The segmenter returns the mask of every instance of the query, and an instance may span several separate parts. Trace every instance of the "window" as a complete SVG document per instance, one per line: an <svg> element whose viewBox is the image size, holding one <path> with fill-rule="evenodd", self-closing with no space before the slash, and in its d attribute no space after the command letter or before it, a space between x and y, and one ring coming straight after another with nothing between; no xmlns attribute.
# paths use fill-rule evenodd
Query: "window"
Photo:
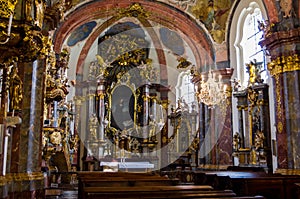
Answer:
<svg viewBox="0 0 300 199"><path fill-rule="evenodd" d="M265 63L265 58L264 53L260 45L258 44L261 39L263 35L262 31L259 30L259 22L265 21L264 20L261 13L261 12L259 8L255 8L252 13L250 13L246 16L245 21L245 22L242 28L243 32L243 36L241 41L241 45L243 52L244 66L246 65L245 64L250 62L256 60L257 63L261 63L262 65L262 70L266 70ZM243 72L243 80L241 83L243 87L247 87L249 76L249 75L245 69ZM267 76L266 72L262 72L262 78L266 80Z"/></svg>
<svg viewBox="0 0 300 199"><path fill-rule="evenodd" d="M190 110L188 111L191 111L191 108L192 104L196 102L195 91L194 85L191 80L192 80L192 77L189 70L184 72L180 73L176 87L176 98L177 102L179 99L185 100L183 101L188 104Z"/></svg>

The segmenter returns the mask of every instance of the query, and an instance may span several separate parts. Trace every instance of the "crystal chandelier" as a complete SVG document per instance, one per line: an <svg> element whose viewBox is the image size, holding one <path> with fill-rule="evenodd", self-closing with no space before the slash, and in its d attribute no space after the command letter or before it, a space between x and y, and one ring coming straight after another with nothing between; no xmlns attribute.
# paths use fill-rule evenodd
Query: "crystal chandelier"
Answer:
<svg viewBox="0 0 300 199"><path fill-rule="evenodd" d="M219 74L216 78L216 74L209 71L208 76L206 82L205 80L205 76L201 75L200 87L199 92L197 87L196 89L197 93L196 94L198 98L198 101L203 103L207 105L209 108L213 108L217 105L224 101L226 98L226 87L227 86L222 83L222 76L220 75Z"/></svg>

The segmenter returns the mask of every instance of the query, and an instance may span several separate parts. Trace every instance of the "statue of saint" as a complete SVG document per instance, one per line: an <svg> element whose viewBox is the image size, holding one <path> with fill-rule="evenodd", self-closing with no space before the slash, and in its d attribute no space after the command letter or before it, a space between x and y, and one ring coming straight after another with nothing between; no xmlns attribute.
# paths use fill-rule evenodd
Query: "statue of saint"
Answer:
<svg viewBox="0 0 300 199"><path fill-rule="evenodd" d="M14 65L11 69L9 76L9 96L10 100L9 107L10 111L15 110L20 110L21 108L21 102L23 98L23 83L21 79L18 74L18 68L15 66Z"/></svg>
<svg viewBox="0 0 300 199"><path fill-rule="evenodd" d="M35 0L35 22L34 22L38 27L42 29L43 25L44 16L45 6L44 0Z"/></svg>
<svg viewBox="0 0 300 199"><path fill-rule="evenodd" d="M97 127L99 126L98 121L96 114L92 114L90 118L89 117L89 122L88 126L89 124L90 138L92 140L97 140Z"/></svg>

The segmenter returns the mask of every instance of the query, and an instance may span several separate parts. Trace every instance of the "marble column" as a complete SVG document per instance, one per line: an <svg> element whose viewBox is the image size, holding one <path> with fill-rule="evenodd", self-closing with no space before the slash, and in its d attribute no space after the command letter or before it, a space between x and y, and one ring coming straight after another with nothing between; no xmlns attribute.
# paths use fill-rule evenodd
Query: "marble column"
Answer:
<svg viewBox="0 0 300 199"><path fill-rule="evenodd" d="M233 92L233 96L236 98L237 98L238 119L238 133L240 137L240 148L244 149L247 147L249 148L248 144L246 144L244 128L244 118L243 113L245 110L245 109L247 110L248 105L247 98L247 94L246 90L241 90L243 91L237 91ZM232 132L235 133L237 132Z"/></svg>
<svg viewBox="0 0 300 199"><path fill-rule="evenodd" d="M43 102L44 84L44 73L45 67L44 60L36 60L32 62L17 63L23 78L24 92L21 112L22 122L12 133L11 167L8 175L12 178L11 191L14 192L14 195L25 196L29 194L31 197L35 195L38 199L44 187L43 182L44 178L41 172L41 136L43 120L42 116L43 114L43 108L44 100Z"/></svg>
<svg viewBox="0 0 300 199"><path fill-rule="evenodd" d="M276 129L277 155L278 168L276 172L284 174L300 174L300 162L298 156L300 152L300 135L299 131L300 127L300 83L299 75L300 71L299 55L300 43L299 38L300 28L291 28L286 30L270 31L265 37L261 44L264 48L270 54L271 60L268 64L268 69L272 77L274 86L275 106L275 123Z"/></svg>
<svg viewBox="0 0 300 199"><path fill-rule="evenodd" d="M104 154L104 149L105 143L104 139L105 135L105 129L106 125L105 116L105 103L104 99L105 95L105 79L103 78L98 81L97 94L96 99L97 107L98 111L95 112L98 112L99 128L98 143L99 141L99 158L103 158Z"/></svg>
<svg viewBox="0 0 300 199"><path fill-rule="evenodd" d="M150 114L149 108L150 90L150 86L148 82L145 82L144 86L143 87L143 115L142 119L143 133L143 142L142 147L143 145L143 155L149 155L149 151L150 153L147 143L148 143L149 135L149 112Z"/></svg>
<svg viewBox="0 0 300 199"><path fill-rule="evenodd" d="M217 136L216 134L217 158L217 167L222 169L226 168L232 164L232 128L231 113L232 115L232 91L231 84L230 80L233 73L233 69L231 68L227 68L225 69L221 69L218 71L222 77L222 81L224 86L223 91L223 95L223 100L219 105L219 110L215 116L216 124L216 130Z"/></svg>
<svg viewBox="0 0 300 199"><path fill-rule="evenodd" d="M169 165L168 159L169 161L168 152L168 122L166 119L166 122L164 126L161 131L161 143L160 147L161 151L161 157L160 166L163 167ZM168 111L169 103L168 96L169 88L161 85L156 89L160 92L160 96L161 104L163 107L163 108L167 115L169 114Z"/></svg>

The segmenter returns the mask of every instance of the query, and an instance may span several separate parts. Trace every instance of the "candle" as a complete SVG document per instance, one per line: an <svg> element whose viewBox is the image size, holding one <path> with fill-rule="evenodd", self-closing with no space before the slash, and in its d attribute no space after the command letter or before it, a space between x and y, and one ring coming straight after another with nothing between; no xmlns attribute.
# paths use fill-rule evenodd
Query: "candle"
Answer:
<svg viewBox="0 0 300 199"><path fill-rule="evenodd" d="M8 35L9 37L11 32L11 28L12 22L13 14L11 14L9 20L8 31Z"/></svg>
<svg viewBox="0 0 300 199"><path fill-rule="evenodd" d="M224 92L226 92L227 88L227 87L226 83L223 88L224 88Z"/></svg>

